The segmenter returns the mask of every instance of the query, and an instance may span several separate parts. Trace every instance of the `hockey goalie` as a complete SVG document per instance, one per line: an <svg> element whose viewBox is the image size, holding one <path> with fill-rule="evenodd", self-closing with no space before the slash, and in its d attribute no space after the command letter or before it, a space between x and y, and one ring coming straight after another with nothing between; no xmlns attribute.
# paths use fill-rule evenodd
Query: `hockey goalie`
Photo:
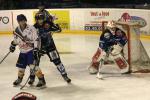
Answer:
<svg viewBox="0 0 150 100"><path fill-rule="evenodd" d="M88 69L88 70L90 74L96 74L97 72L97 77L101 78L100 77L100 70L103 64L108 62L108 57L112 58L112 60L120 69L121 73L127 73L129 70L129 66L125 58L124 59L123 48L127 42L127 38L125 32L124 33L121 29L117 28L117 27L114 21L111 21L107 23L106 28L102 33L100 37L99 43L99 47L96 52L92 58L92 62Z"/></svg>

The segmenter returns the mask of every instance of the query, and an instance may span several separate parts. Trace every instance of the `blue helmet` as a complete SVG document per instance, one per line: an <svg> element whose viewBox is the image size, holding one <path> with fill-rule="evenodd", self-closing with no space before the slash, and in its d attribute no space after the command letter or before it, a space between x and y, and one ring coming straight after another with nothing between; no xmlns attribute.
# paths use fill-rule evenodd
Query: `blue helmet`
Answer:
<svg viewBox="0 0 150 100"><path fill-rule="evenodd" d="M27 21L27 19L25 15L21 14L19 15L17 15L17 21L24 21L22 20Z"/></svg>

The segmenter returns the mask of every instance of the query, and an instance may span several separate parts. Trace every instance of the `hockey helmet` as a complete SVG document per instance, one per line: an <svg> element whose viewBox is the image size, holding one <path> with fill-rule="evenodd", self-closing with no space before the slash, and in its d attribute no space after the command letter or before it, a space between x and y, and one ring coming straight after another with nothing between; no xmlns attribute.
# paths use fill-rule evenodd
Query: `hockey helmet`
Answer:
<svg viewBox="0 0 150 100"><path fill-rule="evenodd" d="M21 14L17 16L17 21L19 22L20 21L24 21L22 20L27 21L27 19L25 15Z"/></svg>
<svg viewBox="0 0 150 100"><path fill-rule="evenodd" d="M109 21L106 26L110 28L112 28L116 27L116 25L114 21Z"/></svg>
<svg viewBox="0 0 150 100"><path fill-rule="evenodd" d="M44 14L40 12L36 14L35 17L36 20L43 19L44 21L45 17Z"/></svg>

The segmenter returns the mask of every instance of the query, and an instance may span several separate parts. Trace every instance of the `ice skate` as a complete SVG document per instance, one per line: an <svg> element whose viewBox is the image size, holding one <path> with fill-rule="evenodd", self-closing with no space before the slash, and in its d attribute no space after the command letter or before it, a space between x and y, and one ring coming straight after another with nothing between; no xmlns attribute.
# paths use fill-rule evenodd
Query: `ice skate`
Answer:
<svg viewBox="0 0 150 100"><path fill-rule="evenodd" d="M63 78L67 83L71 83L71 79L67 76L67 74L63 75L62 76Z"/></svg>
<svg viewBox="0 0 150 100"><path fill-rule="evenodd" d="M20 85L21 81L22 83L22 78L18 77L18 79L13 82L13 85L16 86Z"/></svg>
<svg viewBox="0 0 150 100"><path fill-rule="evenodd" d="M103 75L99 73L98 72L96 77L99 79L103 79Z"/></svg>
<svg viewBox="0 0 150 100"><path fill-rule="evenodd" d="M35 79L35 75L30 75L30 79L28 83L31 87L34 83Z"/></svg>
<svg viewBox="0 0 150 100"><path fill-rule="evenodd" d="M46 87L46 82L44 76L43 78L39 78L39 81L37 85L35 86L39 89L41 89Z"/></svg>

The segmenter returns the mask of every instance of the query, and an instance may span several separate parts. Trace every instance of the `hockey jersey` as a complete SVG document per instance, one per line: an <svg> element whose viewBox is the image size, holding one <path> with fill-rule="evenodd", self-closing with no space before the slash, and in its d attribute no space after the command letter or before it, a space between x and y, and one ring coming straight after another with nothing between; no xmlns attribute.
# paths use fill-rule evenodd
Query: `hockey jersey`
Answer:
<svg viewBox="0 0 150 100"><path fill-rule="evenodd" d="M105 52L109 52L107 51L111 48L110 47L118 43L123 46L127 43L127 39L126 35L121 29L117 28L116 29L114 33L113 33L108 29L104 30L104 31L100 37L99 46L99 47L105 51ZM109 38L106 37L106 34L110 35L109 36Z"/></svg>
<svg viewBox="0 0 150 100"><path fill-rule="evenodd" d="M49 46L51 46L49 45L53 43L52 32L60 32L61 31L60 27L59 27L55 24L54 23L49 21L46 21L42 24L44 25L38 25L37 23L35 24L34 25L35 28L37 29L39 38L40 38L41 44L41 48L45 48Z"/></svg>
<svg viewBox="0 0 150 100"><path fill-rule="evenodd" d="M38 48L38 37L36 29L32 26L28 25L27 25L25 29L22 31L19 25L18 27L17 27L14 32L14 38L13 42L17 45L18 45L21 53L26 53L33 49L34 48Z"/></svg>

